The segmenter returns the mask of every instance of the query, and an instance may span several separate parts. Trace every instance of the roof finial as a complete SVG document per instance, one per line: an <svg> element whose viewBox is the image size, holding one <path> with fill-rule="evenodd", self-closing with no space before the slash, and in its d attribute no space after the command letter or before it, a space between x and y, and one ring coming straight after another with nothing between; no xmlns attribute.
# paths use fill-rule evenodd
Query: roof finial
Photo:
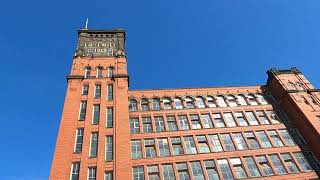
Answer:
<svg viewBox="0 0 320 180"><path fill-rule="evenodd" d="M89 29L87 28L88 26L88 18L86 18L85 29Z"/></svg>

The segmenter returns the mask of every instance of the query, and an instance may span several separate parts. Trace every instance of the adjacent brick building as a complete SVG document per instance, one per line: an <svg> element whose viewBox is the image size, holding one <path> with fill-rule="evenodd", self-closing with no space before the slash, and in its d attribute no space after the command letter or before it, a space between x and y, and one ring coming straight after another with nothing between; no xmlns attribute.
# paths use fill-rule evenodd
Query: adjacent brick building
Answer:
<svg viewBox="0 0 320 180"><path fill-rule="evenodd" d="M320 165L318 160L320 156L320 92L304 76L298 69L292 68L287 70L271 69L267 71L268 79L266 85L254 86L144 90L128 90L129 79L127 71L127 60L125 54L125 31L120 29L112 30L95 30L81 29L78 33L78 44L70 74L67 78L68 83L66 97L50 175L50 180L94 180L164 179L168 180L177 179L229 179L252 178L279 179L319 179Z"/></svg>

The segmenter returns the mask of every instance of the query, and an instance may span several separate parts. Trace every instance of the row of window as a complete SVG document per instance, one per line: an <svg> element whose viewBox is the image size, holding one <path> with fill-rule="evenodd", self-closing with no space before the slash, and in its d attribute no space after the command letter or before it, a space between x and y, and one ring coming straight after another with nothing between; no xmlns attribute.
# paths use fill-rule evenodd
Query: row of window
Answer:
<svg viewBox="0 0 320 180"><path fill-rule="evenodd" d="M85 78L88 78L86 79L94 77L97 78L101 78L105 77L112 78L114 73L114 68L112 67L108 67L107 70L107 74L104 75L103 71L103 67L99 66L94 69L96 70L95 73L97 73L93 76L92 77L91 71L92 71L91 67L87 66L85 69Z"/></svg>
<svg viewBox="0 0 320 180"><path fill-rule="evenodd" d="M300 152L290 153L273 154L230 158L225 158L214 160L212 159L200 161L182 162L178 162L171 164L165 164L142 166L137 166L132 168L132 180L142 180L146 179L151 180L160 180L160 174L159 167L162 171L162 178L166 180L172 180L176 179L183 180L190 180L191 178L195 180L205 180L205 174L209 180L217 180L222 179L226 180L241 179L252 177L254 178L264 176L282 175L290 173L308 172L313 170L313 169L304 155L309 156L314 156L313 152L304 152L304 154ZM313 162L317 162L315 158Z"/></svg>
<svg viewBox="0 0 320 180"><path fill-rule="evenodd" d="M282 123L280 119L273 110L256 110L254 111L248 111L242 112L240 111L232 113L232 112L215 113L193 114L191 113L187 115L179 115L155 116L151 118L151 116L147 116L140 119L136 117L130 117L130 133L137 133L144 132L142 133L158 132L169 131L186 130L193 129L214 128L235 127L261 125L277 124Z"/></svg>
<svg viewBox="0 0 320 180"><path fill-rule="evenodd" d="M100 120L100 104L93 104L92 117L91 124L96 125L98 125ZM113 109L112 107L108 107L106 110L106 127L108 128L112 128L113 126ZM77 118L81 121L85 120L86 119L87 101L83 100L85 101L81 101L80 103L79 118Z"/></svg>
<svg viewBox="0 0 320 180"><path fill-rule="evenodd" d="M112 101L113 99L113 86L112 84L108 84L107 87L107 93L106 98L108 101ZM98 99L101 98L101 84L96 84L94 90L94 98ZM89 93L89 86L88 84L84 84L82 87L82 91L81 93L82 95L87 96Z"/></svg>
<svg viewBox="0 0 320 180"><path fill-rule="evenodd" d="M292 137L286 129L281 129L279 130L256 131L214 134L206 134L191 136L162 137L155 139L151 138L140 140L137 139L131 140L131 158L133 159L150 158L175 156L192 154L207 153L242 150L253 149L290 146L294 146L298 143L306 143L304 139L300 134L297 129L292 129L298 136L293 139ZM142 144L144 147L144 152L142 151Z"/></svg>
<svg viewBox="0 0 320 180"><path fill-rule="evenodd" d="M79 180L80 168L80 162L73 162L72 165L71 169L71 173L70 180ZM97 168L95 167L89 167L88 169L87 180L96 180ZM104 173L104 180L113 180L113 173L112 171L108 171Z"/></svg>
<svg viewBox="0 0 320 180"><path fill-rule="evenodd" d="M224 95L214 96L205 96L207 97L198 96L194 98L188 96L183 99L179 97L172 99L168 97L163 97L160 102L160 98L154 98L149 101L147 98L142 98L139 104L141 111L147 111L152 110L154 111L164 109L164 110L179 109L184 109L203 108L210 107L208 108L221 107L234 107L238 106L257 105L261 104L262 105L268 104L268 102L265 98L263 94L248 94L246 95L240 94L238 95L230 95L222 96ZM138 111L138 102L134 99L129 99L129 111L131 112Z"/></svg>

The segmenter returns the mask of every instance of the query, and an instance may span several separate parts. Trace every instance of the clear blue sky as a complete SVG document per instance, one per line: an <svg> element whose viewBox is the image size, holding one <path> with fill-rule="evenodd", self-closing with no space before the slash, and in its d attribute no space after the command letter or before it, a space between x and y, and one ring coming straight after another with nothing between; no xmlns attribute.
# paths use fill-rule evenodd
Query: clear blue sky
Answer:
<svg viewBox="0 0 320 180"><path fill-rule="evenodd" d="M265 84L267 77L265 71L272 67L287 68L297 66L316 86L320 87L319 77L320 57L320 1L316 0L303 1L299 0L207 0L197 1L185 0L181 1L165 0L158 1L146 0L135 0L121 1L109 0L75 1L63 0L45 1L41 0L21 1L1 1L0 14L0 38L1 66L0 75L2 79L1 94L1 117L0 180L38 180L47 179L49 173L65 95L66 85L65 77L69 72L73 54L76 46L77 30L84 26L85 18L89 17L89 28L112 28L121 27L127 30L127 52L129 67L131 89L194 87Z"/></svg>

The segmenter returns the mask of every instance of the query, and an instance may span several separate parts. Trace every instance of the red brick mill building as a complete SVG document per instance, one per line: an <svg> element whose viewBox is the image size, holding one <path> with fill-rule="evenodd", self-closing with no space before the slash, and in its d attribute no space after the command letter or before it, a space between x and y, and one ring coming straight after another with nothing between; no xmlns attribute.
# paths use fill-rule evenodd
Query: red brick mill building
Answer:
<svg viewBox="0 0 320 180"><path fill-rule="evenodd" d="M67 78L67 91L50 176L50 180L141 180L145 179L154 180L192 179L197 180L238 179L318 179L320 174L320 92L304 76L298 69L294 68L284 70L276 69L271 69L267 71L268 78L265 85L254 86L142 90L128 90L129 78L127 71L127 60L125 54L125 31L120 29L112 30L95 30L81 29L78 33L78 44L70 74Z"/></svg>

